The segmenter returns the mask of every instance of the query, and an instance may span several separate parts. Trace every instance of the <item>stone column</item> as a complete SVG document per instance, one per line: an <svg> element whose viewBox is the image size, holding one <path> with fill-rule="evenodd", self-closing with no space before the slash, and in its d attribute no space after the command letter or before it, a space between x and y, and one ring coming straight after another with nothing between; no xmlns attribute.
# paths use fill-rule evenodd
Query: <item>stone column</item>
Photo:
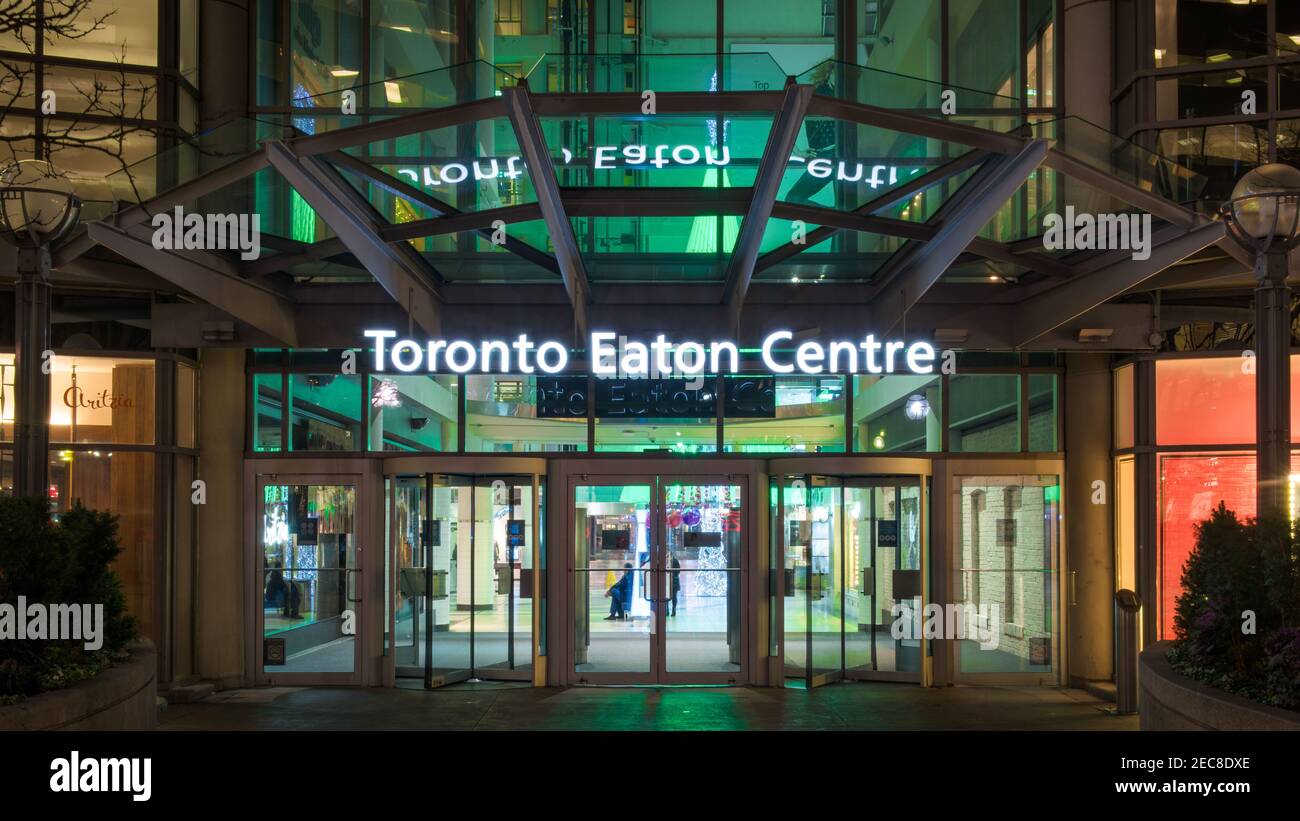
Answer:
<svg viewBox="0 0 1300 821"><path fill-rule="evenodd" d="M198 531L195 613L199 677L233 687L242 683L244 672L244 638L246 631L243 587L245 582L244 515L246 506L254 504L243 485L243 460L246 393L244 349L201 349L200 354L199 385L200 406L198 478L206 483L206 504L197 507Z"/></svg>
<svg viewBox="0 0 1300 821"><path fill-rule="evenodd" d="M1109 455L1112 432L1112 377L1107 353L1067 353L1066 358L1064 404L1067 553L1063 569L1066 574L1066 647L1070 680L1109 680L1113 675L1113 604L1115 561L1113 518L1114 500L1113 471ZM1098 481L1103 483L1099 490L1094 487Z"/></svg>

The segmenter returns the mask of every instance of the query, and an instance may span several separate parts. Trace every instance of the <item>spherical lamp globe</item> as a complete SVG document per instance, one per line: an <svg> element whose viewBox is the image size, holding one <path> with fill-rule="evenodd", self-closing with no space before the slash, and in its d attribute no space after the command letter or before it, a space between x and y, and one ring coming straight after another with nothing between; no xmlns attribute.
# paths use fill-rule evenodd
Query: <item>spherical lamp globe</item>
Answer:
<svg viewBox="0 0 1300 821"><path fill-rule="evenodd" d="M1300 228L1297 219L1297 199L1300 195L1300 170L1286 164L1274 163L1257 167L1243 176L1233 189L1231 205L1235 221L1248 236L1261 240L1277 237L1292 238Z"/></svg>

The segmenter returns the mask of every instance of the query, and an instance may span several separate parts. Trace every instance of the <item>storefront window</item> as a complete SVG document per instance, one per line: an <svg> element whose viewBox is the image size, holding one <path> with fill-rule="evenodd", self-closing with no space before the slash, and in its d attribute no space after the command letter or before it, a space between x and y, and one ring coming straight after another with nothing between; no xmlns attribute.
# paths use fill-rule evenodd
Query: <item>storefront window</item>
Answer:
<svg viewBox="0 0 1300 821"><path fill-rule="evenodd" d="M50 376L50 438L51 442L146 444L154 443L154 360L55 355Z"/></svg>
<svg viewBox="0 0 1300 821"><path fill-rule="evenodd" d="M726 409L724 427L724 450L728 452L755 453L844 453L845 376L735 376L726 378Z"/></svg>
<svg viewBox="0 0 1300 821"><path fill-rule="evenodd" d="M1136 522L1135 507L1136 482L1135 475L1135 460L1133 456L1124 456L1116 460L1115 494L1116 589L1137 590Z"/></svg>
<svg viewBox="0 0 1300 821"><path fill-rule="evenodd" d="M50 452L48 495L52 511L56 517L66 512L78 502L90 509L110 512L118 517L118 540L123 550L114 563L114 569L121 580L129 611L138 620L142 635L158 639L154 600L155 593L154 488L155 454L151 452L132 452L116 450L61 450Z"/></svg>
<svg viewBox="0 0 1300 821"><path fill-rule="evenodd" d="M401 451L457 451L457 410L458 386L457 377L450 375L411 375L370 376L368 437L370 450Z"/></svg>
<svg viewBox="0 0 1300 821"><path fill-rule="evenodd" d="M1159 610L1157 615L1159 639L1172 639L1175 602L1182 589L1181 581L1183 567L1196 542L1196 527L1207 519L1221 502L1243 519L1255 515L1256 493L1256 457L1252 454L1168 454L1160 456L1159 541L1157 576Z"/></svg>
<svg viewBox="0 0 1300 821"><path fill-rule="evenodd" d="M1134 433L1135 418L1134 397L1134 382L1135 368L1132 364L1119 367L1114 373L1114 429L1115 433L1114 444L1115 448L1124 448L1133 447L1135 442Z"/></svg>
<svg viewBox="0 0 1300 821"><path fill-rule="evenodd" d="M198 381L197 370L189 365L178 364L176 370L176 444L181 447L192 448L197 446L196 428L197 424L196 414Z"/></svg>
<svg viewBox="0 0 1300 821"><path fill-rule="evenodd" d="M884 375L854 376L853 414L854 420L854 451L860 453L934 452L942 450L942 405L940 376Z"/></svg>
<svg viewBox="0 0 1300 821"><path fill-rule="evenodd" d="M460 45L457 33L456 3L409 0L371 0L370 9L370 78L371 83L441 69L458 62L456 56ZM372 99L371 103L377 105L383 102ZM372 95L379 93L372 89Z"/></svg>
<svg viewBox="0 0 1300 821"><path fill-rule="evenodd" d="M951 377L949 384L949 450L953 452L999 452L1020 450L1020 374L959 374Z"/></svg>
<svg viewBox="0 0 1300 821"><path fill-rule="evenodd" d="M1255 438L1255 379L1253 363L1241 356L1188 359L1163 359L1156 362L1156 436L1158 445L1232 444L1253 442Z"/></svg>
<svg viewBox="0 0 1300 821"><path fill-rule="evenodd" d="M15 379L16 375L14 354L8 354L0 353L0 441L8 442L13 440L14 430L14 409L16 402Z"/></svg>
<svg viewBox="0 0 1300 821"><path fill-rule="evenodd" d="M541 377L534 375L517 374L494 376L467 376L466 381L466 435L465 448L467 452L534 452L585 451L587 442L586 401L587 377Z"/></svg>
<svg viewBox="0 0 1300 821"><path fill-rule="evenodd" d="M48 56L67 57L100 62L158 66L158 0L137 0L128 4L118 0L79 0L74 4L46 0L47 14L61 12L61 18L69 22L67 35L55 34L48 25L45 30L44 54ZM68 9L75 5L80 12L72 16Z"/></svg>
<svg viewBox="0 0 1300 821"><path fill-rule="evenodd" d="M290 424L290 451L354 451L360 449L363 442L361 424L362 385L360 376L333 374L292 374L288 378L291 413Z"/></svg>

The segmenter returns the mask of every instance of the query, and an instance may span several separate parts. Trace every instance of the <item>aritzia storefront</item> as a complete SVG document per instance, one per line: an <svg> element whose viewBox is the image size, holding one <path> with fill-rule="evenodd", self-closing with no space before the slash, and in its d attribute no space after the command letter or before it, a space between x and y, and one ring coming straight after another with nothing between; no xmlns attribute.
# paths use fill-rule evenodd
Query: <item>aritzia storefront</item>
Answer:
<svg viewBox="0 0 1300 821"><path fill-rule="evenodd" d="M1193 352L1122 360L1114 371L1114 431L1116 586L1141 591L1144 601L1144 641L1173 640L1175 601L1180 593L1183 565L1196 544L1196 529L1221 503L1242 519L1256 516L1256 366L1253 352ZM1290 356L1292 444L1300 443L1300 355ZM1293 448L1289 495L1291 519L1296 518L1300 463Z"/></svg>

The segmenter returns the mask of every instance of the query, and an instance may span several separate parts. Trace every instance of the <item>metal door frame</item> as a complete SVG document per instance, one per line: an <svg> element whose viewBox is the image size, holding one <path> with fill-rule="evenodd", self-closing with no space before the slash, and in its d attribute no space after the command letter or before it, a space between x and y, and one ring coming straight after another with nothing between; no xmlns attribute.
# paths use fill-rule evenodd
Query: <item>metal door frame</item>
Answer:
<svg viewBox="0 0 1300 821"><path fill-rule="evenodd" d="M755 661L752 645L756 633L750 586L751 568L755 566L757 538L753 528L755 499L752 476L762 463L727 460L700 460L695 466L675 460L637 459L619 463L611 460L573 460L564 473L562 494L549 495L552 501L564 505L564 539L551 548L563 552L563 563L556 562L552 552L549 567L563 567L562 593L564 665L563 682L569 685L633 685L648 686L682 684L745 685L755 680ZM739 579L741 600L740 649L741 669L734 673L666 671L666 621L661 607L652 607L652 630L649 636L649 669L645 671L613 672L577 672L576 620L583 615L577 612L575 546L572 542L577 524L574 491L578 486L647 486L650 491L650 562L645 571L633 567L634 572L648 572L652 600L664 599L665 489L668 483L741 485L742 522ZM736 473L727 470L737 467L746 468ZM552 617L560 615L552 604Z"/></svg>
<svg viewBox="0 0 1300 821"><path fill-rule="evenodd" d="M248 677L254 684L264 686L289 685L362 685L364 681L367 640L365 596L367 578L365 552L370 523L366 503L366 475L361 473L275 472L254 472L253 487L257 497L253 512L252 556L248 566L249 605L252 612L250 623L252 636L247 655L252 664L248 668ZM268 672L263 663L264 618L265 614L263 605L265 570L262 565L265 559L263 522L265 513L265 488L269 485L286 485L352 487L354 494L354 535L358 543L354 547L357 567L344 569L352 583L345 591L351 589L358 597L346 599L355 606L355 626L353 668L351 672Z"/></svg>

